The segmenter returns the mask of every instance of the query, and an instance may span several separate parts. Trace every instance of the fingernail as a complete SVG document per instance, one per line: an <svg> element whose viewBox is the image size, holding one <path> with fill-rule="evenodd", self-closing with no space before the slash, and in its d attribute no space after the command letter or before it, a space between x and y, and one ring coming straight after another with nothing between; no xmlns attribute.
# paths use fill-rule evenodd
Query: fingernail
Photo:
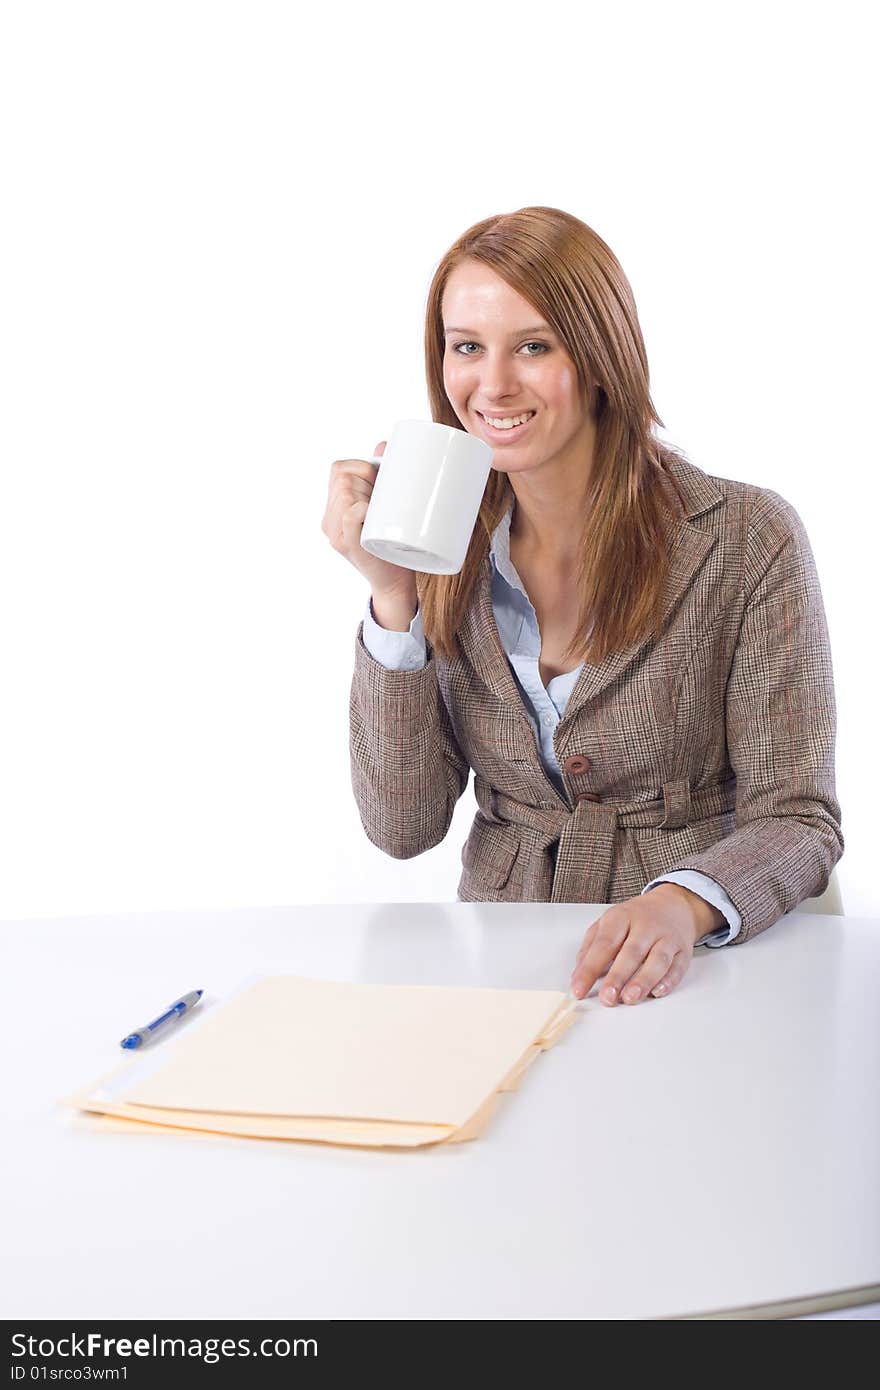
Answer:
<svg viewBox="0 0 880 1390"><path fill-rule="evenodd" d="M616 999L618 992L616 987L612 985L609 985L604 988L602 992L605 997L612 1000Z"/></svg>
<svg viewBox="0 0 880 1390"><path fill-rule="evenodd" d="M656 997L661 996L667 992L667 984L659 984L652 990L652 994Z"/></svg>
<svg viewBox="0 0 880 1390"><path fill-rule="evenodd" d="M638 985L628 986L623 997L629 1002L635 1002L641 997L641 989Z"/></svg>

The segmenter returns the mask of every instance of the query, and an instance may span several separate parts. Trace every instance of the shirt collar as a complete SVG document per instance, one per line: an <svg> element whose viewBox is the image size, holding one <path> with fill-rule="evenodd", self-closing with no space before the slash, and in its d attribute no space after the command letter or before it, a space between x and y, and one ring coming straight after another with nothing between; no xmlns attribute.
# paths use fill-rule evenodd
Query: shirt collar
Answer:
<svg viewBox="0 0 880 1390"><path fill-rule="evenodd" d="M512 502L496 527L490 543L490 558L496 572L513 588L517 590L528 600L528 596L510 558L510 531L513 509Z"/></svg>

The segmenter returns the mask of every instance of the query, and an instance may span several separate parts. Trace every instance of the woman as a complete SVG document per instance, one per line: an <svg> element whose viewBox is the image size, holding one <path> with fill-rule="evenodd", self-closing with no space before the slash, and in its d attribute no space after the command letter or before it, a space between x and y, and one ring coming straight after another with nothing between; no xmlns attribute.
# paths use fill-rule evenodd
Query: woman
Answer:
<svg viewBox="0 0 880 1390"><path fill-rule="evenodd" d="M809 543L795 510L772 490L708 475L656 438L646 355L630 285L611 250L591 228L557 208L533 207L479 222L455 242L437 267L428 297L425 341L431 418L478 434L494 448L492 468L464 567L454 576L416 574L369 555L358 544L377 465L351 458L333 464L323 529L333 546L367 578L373 594L357 636L351 700L351 755L354 793L368 838L391 855L410 858L441 842L472 769L479 810L464 848L460 900L613 903L587 931L574 966L571 989L580 998L604 975L599 998L608 1005L664 996L683 979L696 944L742 943L825 886L843 847L834 778L835 703L825 614Z"/></svg>

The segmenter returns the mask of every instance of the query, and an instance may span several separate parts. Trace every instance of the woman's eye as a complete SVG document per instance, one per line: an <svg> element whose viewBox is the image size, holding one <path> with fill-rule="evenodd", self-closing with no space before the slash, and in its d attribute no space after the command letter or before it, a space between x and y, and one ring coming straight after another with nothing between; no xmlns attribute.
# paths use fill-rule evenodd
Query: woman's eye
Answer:
<svg viewBox="0 0 880 1390"><path fill-rule="evenodd" d="M474 347L479 346L473 342L467 341L453 346L453 351L461 355L465 356L474 355L468 352L461 352L462 348ZM540 349L542 353L536 353L530 352L525 355L532 356L540 355L548 350L547 346L539 342L533 341L521 345L524 347L536 347Z"/></svg>

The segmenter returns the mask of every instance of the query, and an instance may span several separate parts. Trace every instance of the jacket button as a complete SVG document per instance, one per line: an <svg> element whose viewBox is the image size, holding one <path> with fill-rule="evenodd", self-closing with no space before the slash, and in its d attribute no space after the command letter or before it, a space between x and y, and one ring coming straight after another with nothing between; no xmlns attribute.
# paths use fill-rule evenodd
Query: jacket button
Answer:
<svg viewBox="0 0 880 1390"><path fill-rule="evenodd" d="M591 760L587 756L581 755L574 755L565 759L563 765L566 772L572 775L582 774L590 771L592 764Z"/></svg>
<svg viewBox="0 0 880 1390"><path fill-rule="evenodd" d="M597 803L601 800L598 794L586 792L582 792L575 795L575 803L588 802Z"/></svg>

